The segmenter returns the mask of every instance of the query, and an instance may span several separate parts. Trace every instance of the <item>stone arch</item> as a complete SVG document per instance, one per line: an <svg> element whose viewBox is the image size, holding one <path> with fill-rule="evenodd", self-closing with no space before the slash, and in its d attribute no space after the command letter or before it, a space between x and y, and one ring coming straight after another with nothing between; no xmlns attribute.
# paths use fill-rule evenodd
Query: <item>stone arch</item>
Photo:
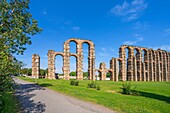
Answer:
<svg viewBox="0 0 170 113"><path fill-rule="evenodd" d="M141 49L142 53L142 60L143 58L142 63L142 80L145 81L149 81L149 50L145 48L143 48Z"/></svg>
<svg viewBox="0 0 170 113"><path fill-rule="evenodd" d="M81 48L83 44L87 44L88 46L88 70L89 80L95 80L95 50L94 46L95 46L93 42L89 40L82 40L81 44Z"/></svg>
<svg viewBox="0 0 170 113"><path fill-rule="evenodd" d="M64 56L62 52L56 52L53 50L49 50L47 56L48 54L48 73L47 78L52 79L56 79L55 76L55 57L58 55L63 57L64 59ZM63 68L62 67L62 69L63 69Z"/></svg>
<svg viewBox="0 0 170 113"><path fill-rule="evenodd" d="M83 54L82 45L83 43L87 43L89 45L89 49L90 51L88 56L89 62L88 61L89 68L88 66L89 79L92 80L92 79L95 80L95 56L94 45L92 41L88 40L84 40L73 38L72 38L68 40L64 43L64 79L69 79L70 67L70 62L69 64L70 60L70 55L72 55L76 56L77 61L76 65L77 69L77 79L79 80L83 80L83 56L84 58ZM76 44L76 54L74 54L70 53L70 48L69 43L71 42L75 42Z"/></svg>

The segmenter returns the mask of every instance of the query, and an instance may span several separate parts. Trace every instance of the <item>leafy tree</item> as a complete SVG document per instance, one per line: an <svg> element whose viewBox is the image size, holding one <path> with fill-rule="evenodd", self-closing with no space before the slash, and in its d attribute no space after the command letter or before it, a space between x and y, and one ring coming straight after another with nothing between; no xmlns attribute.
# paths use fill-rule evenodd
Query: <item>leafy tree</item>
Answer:
<svg viewBox="0 0 170 113"><path fill-rule="evenodd" d="M10 89L10 84L12 79L10 79L11 75L17 74L20 72L20 68L24 65L14 57L14 54L23 54L24 50L26 49L25 45L30 44L31 44L31 36L32 36L40 32L42 29L38 27L38 24L36 20L34 19L33 18L29 11L29 5L30 1L28 0L1 0L0 3L0 90L1 90L0 94L5 91L4 88L6 89ZM8 88L3 86L8 86Z"/></svg>
<svg viewBox="0 0 170 113"><path fill-rule="evenodd" d="M106 76L107 77L109 78L111 75L109 71Z"/></svg>
<svg viewBox="0 0 170 113"><path fill-rule="evenodd" d="M83 77L88 77L88 72L83 72Z"/></svg>
<svg viewBox="0 0 170 113"><path fill-rule="evenodd" d="M71 71L70 76L76 76L76 72L72 72Z"/></svg>

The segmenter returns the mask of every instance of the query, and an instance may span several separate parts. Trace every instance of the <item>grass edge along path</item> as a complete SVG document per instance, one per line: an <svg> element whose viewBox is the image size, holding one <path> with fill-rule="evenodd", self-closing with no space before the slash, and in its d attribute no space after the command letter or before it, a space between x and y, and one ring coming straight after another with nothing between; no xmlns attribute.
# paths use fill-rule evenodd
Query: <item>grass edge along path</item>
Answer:
<svg viewBox="0 0 170 113"><path fill-rule="evenodd" d="M89 89L86 85L92 81L83 80L85 81L79 81L79 86L72 86L70 85L70 81L62 80L57 80L39 79L37 81L40 86L47 87L55 91L68 95L87 101L99 104L112 109L115 111L121 112L134 113L138 112L139 113L169 113L170 109L170 82L131 82L131 85L137 88L133 88L138 91L139 91L141 95L140 96L124 95L120 93L122 85L122 82L104 81L97 81L97 85L98 83L101 87L101 90ZM30 82L34 82L36 81L30 78L20 77L19 76L20 79L25 80Z"/></svg>
<svg viewBox="0 0 170 113"><path fill-rule="evenodd" d="M2 107L2 111L0 111L0 113L19 113L20 111L20 106L18 101L15 95L14 96L14 91L9 91L11 92L5 92L4 94L0 95L0 98L4 100Z"/></svg>

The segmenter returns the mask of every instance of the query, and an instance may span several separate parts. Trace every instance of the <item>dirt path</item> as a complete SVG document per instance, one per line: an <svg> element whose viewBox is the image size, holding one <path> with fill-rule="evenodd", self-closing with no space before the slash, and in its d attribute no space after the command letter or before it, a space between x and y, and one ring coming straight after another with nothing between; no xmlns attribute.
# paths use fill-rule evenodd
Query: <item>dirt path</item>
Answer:
<svg viewBox="0 0 170 113"><path fill-rule="evenodd" d="M67 96L61 94L53 91L47 88L44 88L39 86L35 84L24 81L17 78L14 78L15 82L19 85L18 86L16 89L16 94L18 98L20 101L22 108L22 113L62 113L114 113L111 110L99 105L94 105L94 104L78 100L74 98Z"/></svg>

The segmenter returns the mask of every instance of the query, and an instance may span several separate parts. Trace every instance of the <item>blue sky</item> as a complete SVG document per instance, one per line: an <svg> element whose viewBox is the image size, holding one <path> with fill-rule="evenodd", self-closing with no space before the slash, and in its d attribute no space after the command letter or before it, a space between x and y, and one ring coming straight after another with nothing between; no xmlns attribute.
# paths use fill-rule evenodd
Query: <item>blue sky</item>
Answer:
<svg viewBox="0 0 170 113"><path fill-rule="evenodd" d="M96 68L98 68L100 62L106 62L107 67L109 67L109 60L113 57L118 57L119 48L122 44L141 46L156 49L160 48L164 50L170 51L170 6L169 8L170 1L168 0L116 0L42 0L31 0L30 7L30 11L35 19L39 21L39 26L43 29L42 33L32 37L32 45L27 46L27 50L25 52L23 56L16 56L27 65L24 67L31 67L31 58L32 54L39 54L41 58L41 68L47 68L48 64L48 59L47 54L48 50L52 49L58 52L63 51L63 42L72 37L76 38L87 39L91 40L95 43L96 57ZM56 72L61 73L62 63L62 59L59 55L56 58ZM87 45L83 45L85 58L84 61L84 70L87 71ZM75 58L71 56L71 71L75 71ZM75 44L71 42L71 52L75 53Z"/></svg>

